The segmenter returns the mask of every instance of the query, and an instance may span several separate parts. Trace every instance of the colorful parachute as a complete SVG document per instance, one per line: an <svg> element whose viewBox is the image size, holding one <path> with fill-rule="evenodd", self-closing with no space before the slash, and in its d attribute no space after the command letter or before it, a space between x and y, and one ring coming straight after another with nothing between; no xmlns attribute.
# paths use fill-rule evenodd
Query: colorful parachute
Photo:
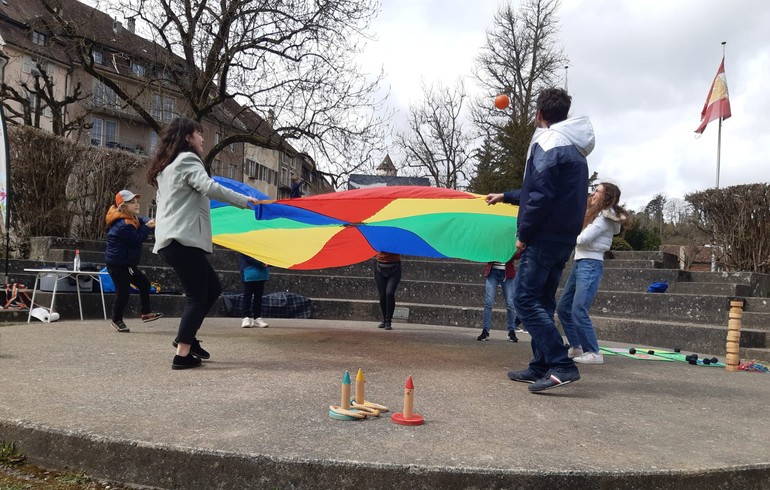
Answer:
<svg viewBox="0 0 770 490"><path fill-rule="evenodd" d="M412 186L393 186L354 190L293 199L266 202L255 209L242 210L212 201L213 243L241 252L278 267L305 270L345 266L370 259L379 251L415 256L442 258L458 258L481 262L496 261L506 262L515 252L516 215L519 207L503 204L488 206L483 196L449 189ZM216 178L219 182L237 190L261 198L267 197L242 183Z"/></svg>

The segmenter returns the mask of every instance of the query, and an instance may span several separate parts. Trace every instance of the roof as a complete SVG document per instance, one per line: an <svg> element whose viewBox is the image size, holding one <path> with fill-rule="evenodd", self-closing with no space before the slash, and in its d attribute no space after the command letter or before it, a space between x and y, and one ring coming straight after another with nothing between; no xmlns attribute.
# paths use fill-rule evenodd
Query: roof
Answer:
<svg viewBox="0 0 770 490"><path fill-rule="evenodd" d="M163 47L118 24L109 14L75 0L60 0L61 17L72 24L77 33L92 41L102 52L104 62L96 67L106 72L132 78L137 78L132 69L132 61L140 60L148 71L154 66L167 66L171 60L181 71L186 68L185 60L169 52ZM37 0L9 0L7 4L0 3L0 31L4 41L28 53L36 53L51 61L57 61L69 66L74 60L67 54L65 45L52 39L58 27L51 13ZM299 153L281 137L264 118L231 98L214 108L209 118L232 127L236 131L254 131L266 147L278 149L294 155ZM45 47L33 44L30 33L32 29L48 36Z"/></svg>
<svg viewBox="0 0 770 490"><path fill-rule="evenodd" d="M124 55L129 55L146 62L167 62L169 56L173 56L179 64L182 59L169 54L164 48L132 32L121 24L117 26L114 19L108 14L75 0L60 0L62 18L70 22L79 33L92 41L105 50L103 69L127 76L132 75L130 60ZM50 12L38 1L9 0L7 4L0 3L0 20L14 25L17 29L3 29L3 37L8 43L32 52L36 52L54 61L69 62L64 46L50 40L58 28ZM29 35L31 28L44 34L49 38L45 47L33 44Z"/></svg>
<svg viewBox="0 0 770 490"><path fill-rule="evenodd" d="M430 186L430 179L426 177L413 177L391 176L385 176L358 174L350 174L348 182L348 190L371 187L386 186Z"/></svg>
<svg viewBox="0 0 770 490"><path fill-rule="evenodd" d="M387 153L385 157L379 166L378 165L377 170L388 170L397 171L397 170L391 159Z"/></svg>

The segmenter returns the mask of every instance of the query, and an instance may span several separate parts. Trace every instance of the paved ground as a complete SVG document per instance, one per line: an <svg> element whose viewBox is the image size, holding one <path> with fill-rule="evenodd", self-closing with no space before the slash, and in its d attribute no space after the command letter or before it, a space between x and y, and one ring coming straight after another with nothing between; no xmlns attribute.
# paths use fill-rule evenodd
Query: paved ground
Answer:
<svg viewBox="0 0 770 490"><path fill-rule="evenodd" d="M398 324L388 333L370 322L271 319L268 329L241 329L239 319L208 319L199 336L213 357L201 368L179 372L170 370L177 319L165 318L149 324L128 320L132 333L118 334L103 321L20 324L0 327L0 440L13 441L34 461L115 480L163 488L551 488L562 485L578 488L770 488L770 376L671 362L655 362L608 356L604 365L581 367L581 381L536 396L506 377L506 371L525 367L531 353L527 334L516 344L508 342L503 331L493 331L490 342L476 342L476 329ZM328 405L339 403L341 378L347 369L353 378L360 367L366 376L366 398L401 412L405 379L412 374L415 386L415 411L425 416L425 426L405 427L392 423L388 415L358 422L340 422L327 417Z"/></svg>

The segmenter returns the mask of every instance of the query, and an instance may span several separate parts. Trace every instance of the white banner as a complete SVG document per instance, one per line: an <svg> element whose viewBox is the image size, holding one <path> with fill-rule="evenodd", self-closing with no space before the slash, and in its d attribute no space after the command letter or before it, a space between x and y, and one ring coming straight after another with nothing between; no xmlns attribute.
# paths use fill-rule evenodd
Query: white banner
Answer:
<svg viewBox="0 0 770 490"><path fill-rule="evenodd" d="M8 206L9 178L9 149L8 144L7 129L2 105L0 105L0 231L5 235L8 224L9 211Z"/></svg>

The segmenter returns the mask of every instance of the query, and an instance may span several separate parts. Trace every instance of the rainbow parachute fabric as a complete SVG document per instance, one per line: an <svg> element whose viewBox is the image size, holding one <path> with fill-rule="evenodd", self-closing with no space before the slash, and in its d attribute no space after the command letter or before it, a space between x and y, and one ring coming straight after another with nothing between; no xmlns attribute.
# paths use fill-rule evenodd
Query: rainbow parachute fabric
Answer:
<svg viewBox="0 0 770 490"><path fill-rule="evenodd" d="M269 201L252 209L243 210L212 201L212 220L214 243L254 257L268 264L282 268L309 270L344 266L364 261L381 251L421 257L458 258L480 262L497 261L506 262L515 252L516 215L519 207L503 204L488 206L483 196L449 189L412 186L389 186L347 191L286 200ZM219 182L244 193L245 184L218 178ZM261 198L266 196L253 190L250 195Z"/></svg>

